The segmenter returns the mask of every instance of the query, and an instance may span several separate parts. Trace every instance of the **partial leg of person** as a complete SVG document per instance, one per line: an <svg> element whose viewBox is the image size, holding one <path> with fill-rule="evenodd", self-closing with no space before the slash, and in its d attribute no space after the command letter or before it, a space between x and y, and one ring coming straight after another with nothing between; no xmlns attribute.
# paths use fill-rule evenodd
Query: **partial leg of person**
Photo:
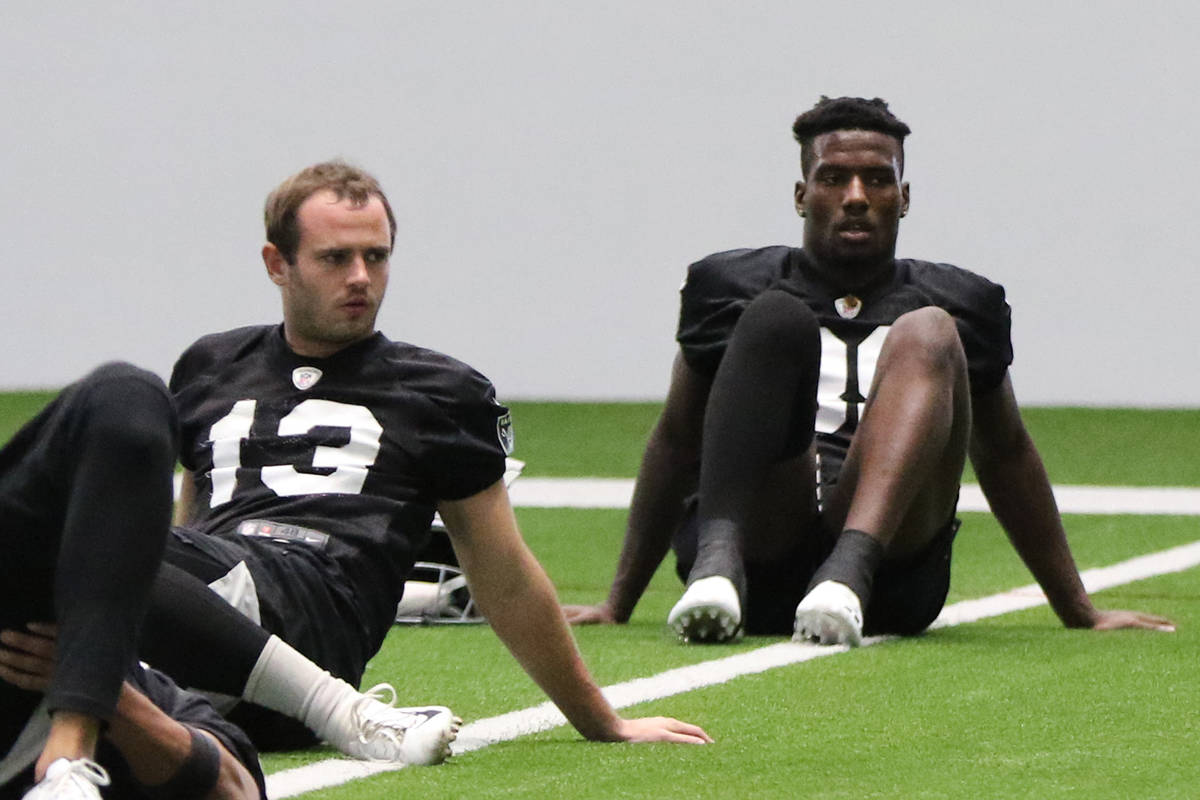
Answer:
<svg viewBox="0 0 1200 800"><path fill-rule="evenodd" d="M105 797L180 797L265 798L265 785L256 751L244 733L219 715L201 696L180 691L166 676L135 664L131 667L112 716L97 747L96 760L103 768L86 761L55 761L47 771L46 777L26 798L30 800L64 800L95 796L96 785L109 785ZM32 691L45 691L53 676L56 653L55 626L30 624L28 632L5 631L0 678ZM34 769L31 759L28 767L15 774L0 765L0 799L15 800L8 788L32 785ZM28 725L21 739L33 735Z"/></svg>
<svg viewBox="0 0 1200 800"><path fill-rule="evenodd" d="M746 565L793 558L804 525L816 526L816 499L812 448L820 358L820 332L816 317L802 301L785 291L766 291L747 307L736 327L713 383L705 414L700 472L697 547L685 594L668 615L669 625L687 642L723 642L736 637L743 623L747 598Z"/></svg>
<svg viewBox="0 0 1200 800"><path fill-rule="evenodd" d="M966 361L953 319L940 308L925 308L900 316L885 340L864 412L840 476L824 500L824 523L839 532L833 550L817 570L796 613L795 637L829 643L859 644L863 625L862 610L868 607L875 575L882 565L918 558L952 522L970 431L970 400Z"/></svg>
<svg viewBox="0 0 1200 800"><path fill-rule="evenodd" d="M177 433L173 405L159 378L125 364L108 364L67 389L13 439L0 457L0 497L6 523L5 550L15 575L4 587L4 626L34 621L56 620L59 633L58 663L44 699L51 714L49 736L35 765L36 778L93 785L94 770L85 762L94 755L100 724L112 715L126 672L134 662L139 628L148 594L162 554L170 519Z"/></svg>
<svg viewBox="0 0 1200 800"><path fill-rule="evenodd" d="M181 797L265 798L265 782L257 752L243 731L219 715L202 696L181 690L165 674L138 666L132 673L118 705L117 714L106 732L105 744L119 754L116 762L121 769L112 771L113 788L121 787L127 794L114 791L118 796Z"/></svg>
<svg viewBox="0 0 1200 800"><path fill-rule="evenodd" d="M243 615L209 588L205 580L173 564L165 562L156 583L147 617L142 653L148 661L187 687L247 700L230 715L263 750L307 747L320 740L355 758L420 765L440 763L446 758L461 721L445 706L395 708L395 691L383 684L361 694L346 680L336 677L288 643ZM229 569L195 552L177 553L173 539L171 560L214 580Z"/></svg>

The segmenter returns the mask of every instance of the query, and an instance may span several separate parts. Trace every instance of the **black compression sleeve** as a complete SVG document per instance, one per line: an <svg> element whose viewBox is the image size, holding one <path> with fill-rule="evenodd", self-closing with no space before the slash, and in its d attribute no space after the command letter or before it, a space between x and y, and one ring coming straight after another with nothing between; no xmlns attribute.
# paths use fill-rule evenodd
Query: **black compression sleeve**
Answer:
<svg viewBox="0 0 1200 800"><path fill-rule="evenodd" d="M161 559L170 520L172 497L172 472L176 457L176 423L172 404L160 379L127 365L111 363L68 389L59 422L51 433L59 477L65 482L66 509L56 565L54 600L58 630L57 663L48 698L51 709L69 709L106 719L111 714L125 674L134 661L138 631L153 578Z"/></svg>
<svg viewBox="0 0 1200 800"><path fill-rule="evenodd" d="M818 321L807 305L793 295L773 289L760 295L747 307L735 329L714 379L704 420L699 505L699 550L690 580L741 568L731 562L741 559L736 544L755 494L774 463L806 451L813 438L820 359L820 334Z"/></svg>

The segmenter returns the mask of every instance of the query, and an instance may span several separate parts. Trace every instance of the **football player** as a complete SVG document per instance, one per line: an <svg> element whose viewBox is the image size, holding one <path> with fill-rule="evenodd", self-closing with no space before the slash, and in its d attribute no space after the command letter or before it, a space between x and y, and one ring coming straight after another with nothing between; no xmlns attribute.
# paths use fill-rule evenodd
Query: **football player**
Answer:
<svg viewBox="0 0 1200 800"><path fill-rule="evenodd" d="M1043 464L1021 421L1010 380L1010 314L1002 287L957 266L894 258L899 223L910 208L902 142L910 130L880 99L824 98L794 121L793 134L800 145L802 177L795 185L794 206L804 221L803 248L779 246L714 254L690 266L682 294L678 345L667 402L644 453L617 572L606 602L566 610L573 623L625 623L665 553L673 547L686 591L667 622L684 642L726 642L745 632L855 645L866 634L918 634L937 617L946 599L960 477L968 454L992 509L1064 624L1070 627L1174 629L1169 620L1137 612L1096 610L1077 574Z"/></svg>
<svg viewBox="0 0 1200 800"><path fill-rule="evenodd" d="M396 225L387 197L373 177L341 162L317 164L284 181L266 200L263 263L282 296L283 324L247 327L202 337L179 358L169 384L181 414L183 490L163 573L147 621L143 653L184 685L249 699L230 713L262 747L292 747L312 742L312 732L352 752L358 739L365 756L431 764L444 758L458 723L445 707L395 709L353 690L393 623L403 588L436 511L446 526L460 566L470 579L473 601L517 659L585 738L599 740L709 742L701 728L667 718L624 720L605 701L578 654L549 581L518 532L502 477L512 438L509 416L488 380L470 367L441 353L386 338L374 325L388 282ZM213 592L195 590L208 584L229 601L222 612ZM238 625L228 619L234 605L247 616Z"/></svg>
<svg viewBox="0 0 1200 800"><path fill-rule="evenodd" d="M65 389L0 451L0 721L0 798L17 798L32 784L27 799L100 798L99 786L113 785L107 797L165 796L250 798L265 796L256 751L242 732L218 716L203 698L183 693L161 675L137 666L135 658L138 631L163 550L170 517L177 431L171 400L160 379L130 365L108 364Z"/></svg>

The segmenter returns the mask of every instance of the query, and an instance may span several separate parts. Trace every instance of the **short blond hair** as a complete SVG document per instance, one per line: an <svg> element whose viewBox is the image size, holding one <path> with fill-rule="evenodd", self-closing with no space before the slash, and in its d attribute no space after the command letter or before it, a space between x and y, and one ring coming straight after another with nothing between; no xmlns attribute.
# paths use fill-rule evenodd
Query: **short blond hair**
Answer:
<svg viewBox="0 0 1200 800"><path fill-rule="evenodd" d="M394 247L396 223L392 208L379 182L366 171L340 160L333 160L308 167L283 181L265 200L264 217L267 241L274 245L289 264L294 263L300 239L300 232L297 215L302 204L315 193L327 190L333 192L339 200L349 199L352 205L360 207L366 204L372 196L379 197L385 209L390 227L391 242Z"/></svg>

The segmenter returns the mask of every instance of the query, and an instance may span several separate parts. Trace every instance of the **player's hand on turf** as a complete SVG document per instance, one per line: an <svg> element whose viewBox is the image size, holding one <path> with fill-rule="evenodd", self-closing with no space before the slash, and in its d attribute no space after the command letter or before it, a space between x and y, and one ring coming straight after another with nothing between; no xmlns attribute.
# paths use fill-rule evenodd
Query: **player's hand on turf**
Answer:
<svg viewBox="0 0 1200 800"><path fill-rule="evenodd" d="M568 623L574 625L601 624L616 624L617 621L612 611L607 604L602 603L595 605L563 605L563 611Z"/></svg>
<svg viewBox="0 0 1200 800"><path fill-rule="evenodd" d="M667 717L653 717L622 720L619 730L622 742L664 742L698 744L706 744L714 741L703 729L695 725Z"/></svg>
<svg viewBox="0 0 1200 800"><path fill-rule="evenodd" d="M49 686L53 671L56 648L56 626L52 624L30 622L24 631L12 630L0 631L0 679L27 691L45 692Z"/></svg>
<svg viewBox="0 0 1200 800"><path fill-rule="evenodd" d="M1096 611L1096 617L1092 626L1092 630L1103 631L1125 629L1145 629L1166 632L1174 632L1177 628L1172 621L1164 617L1137 611L1115 610L1103 611Z"/></svg>

